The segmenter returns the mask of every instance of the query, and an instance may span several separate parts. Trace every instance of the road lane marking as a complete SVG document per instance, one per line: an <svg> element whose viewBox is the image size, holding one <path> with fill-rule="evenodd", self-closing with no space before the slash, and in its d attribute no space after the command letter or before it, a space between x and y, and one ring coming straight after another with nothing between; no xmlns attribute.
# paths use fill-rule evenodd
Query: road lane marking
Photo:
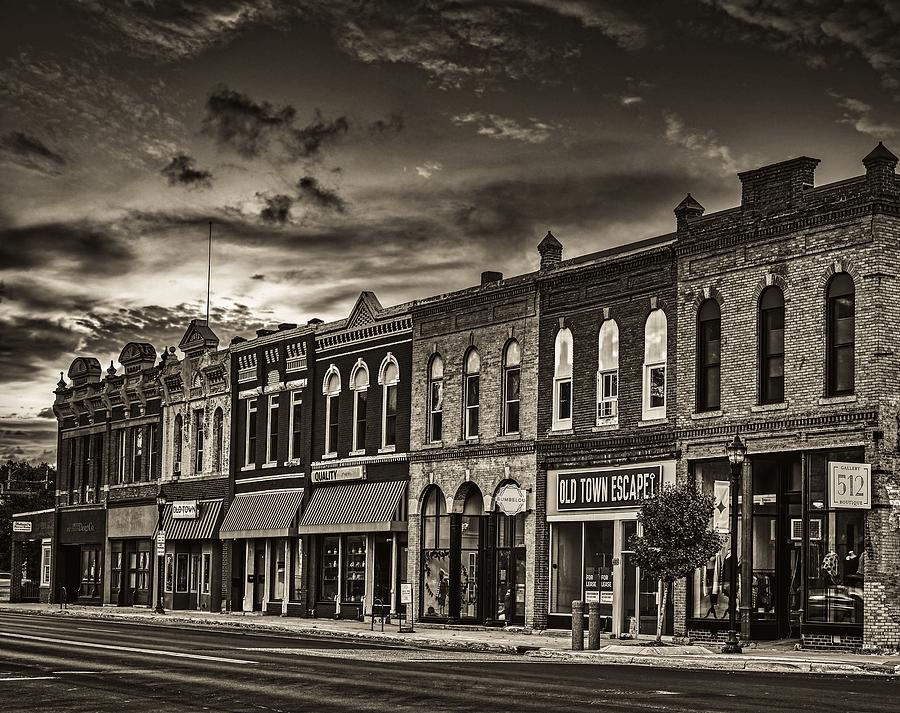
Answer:
<svg viewBox="0 0 900 713"><path fill-rule="evenodd" d="M11 681L22 681L41 680L45 680L56 679L56 676L38 676L34 677L22 677L0 678L0 683Z"/></svg>
<svg viewBox="0 0 900 713"><path fill-rule="evenodd" d="M172 651L123 646L111 645L80 641L0 632L0 637L44 642L48 643L72 645L78 647L93 648L116 651L122 651L179 658L239 664L255 664L259 662L254 661Z"/></svg>

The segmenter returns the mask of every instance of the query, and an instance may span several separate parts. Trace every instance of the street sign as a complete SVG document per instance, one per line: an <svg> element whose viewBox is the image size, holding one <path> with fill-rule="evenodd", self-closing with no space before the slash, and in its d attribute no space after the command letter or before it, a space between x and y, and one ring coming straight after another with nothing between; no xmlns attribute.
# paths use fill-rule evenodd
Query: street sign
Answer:
<svg viewBox="0 0 900 713"><path fill-rule="evenodd" d="M22 533L32 533L32 521L19 521L13 520L13 527L12 531Z"/></svg>
<svg viewBox="0 0 900 713"><path fill-rule="evenodd" d="M400 583L400 604L412 604L412 583Z"/></svg>
<svg viewBox="0 0 900 713"><path fill-rule="evenodd" d="M847 509L871 509L871 465L859 463L829 462L828 467L829 493L829 507Z"/></svg>
<svg viewBox="0 0 900 713"><path fill-rule="evenodd" d="M165 555L166 545L166 535L165 531L158 531L156 542L156 553L159 557Z"/></svg>

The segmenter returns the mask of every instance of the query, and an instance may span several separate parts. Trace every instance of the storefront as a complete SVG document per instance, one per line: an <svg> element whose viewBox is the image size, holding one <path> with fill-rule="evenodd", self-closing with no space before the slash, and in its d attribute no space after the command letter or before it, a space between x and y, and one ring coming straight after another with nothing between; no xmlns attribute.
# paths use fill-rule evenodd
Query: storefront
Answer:
<svg viewBox="0 0 900 713"><path fill-rule="evenodd" d="M10 602L49 602L52 583L52 553L55 513L53 509L12 514L12 535Z"/></svg>
<svg viewBox="0 0 900 713"><path fill-rule="evenodd" d="M302 615L305 611L303 579L304 549L297 530L298 520L304 489L287 489L237 494L229 507L221 528L220 538L233 540L231 569L232 573L231 605L233 610L254 611L283 615Z"/></svg>
<svg viewBox="0 0 900 713"><path fill-rule="evenodd" d="M623 466L547 471L547 520L550 525L550 599L548 622L550 628L571 628L572 601L599 602L604 630L616 635L656 632L658 583L655 579L642 576L640 569L633 563L629 542L638 533L637 512L642 499L654 496L661 486L675 481L675 462L669 460ZM668 612L667 621L671 627L672 617Z"/></svg>
<svg viewBox="0 0 900 713"><path fill-rule="evenodd" d="M167 503L163 512L163 529L165 533L165 551L163 571L164 605L166 609L185 610L219 611L221 606L221 544L218 538L222 517L223 503L222 498L201 500L184 500Z"/></svg>
<svg viewBox="0 0 900 713"><path fill-rule="evenodd" d="M67 509L60 512L59 516L58 539L59 545L58 554L57 577L55 587L58 597L72 603L101 605L103 597L103 567L106 532L106 510L100 506L81 509Z"/></svg>
<svg viewBox="0 0 900 713"><path fill-rule="evenodd" d="M864 606L865 520L871 505L871 468L863 462L863 448L841 450L777 453L748 456L744 469L738 521L738 598L744 629L752 639L802 638L809 643L837 637L838 643L862 642ZM696 572L688 589L688 635L698 639L721 639L725 635L732 598L727 584L731 565L729 541L730 526L729 465L724 459L691 462L689 471L703 491L715 497L714 528L722 535L722 548L705 566Z"/></svg>
<svg viewBox="0 0 900 713"><path fill-rule="evenodd" d="M107 513L107 545L106 549L107 579L109 586L106 602L119 606L152 606L153 559L152 554L152 538L157 522L157 509L155 504L126 506L110 506Z"/></svg>
<svg viewBox="0 0 900 713"><path fill-rule="evenodd" d="M406 480L367 481L366 465L319 467L311 472L313 491L300 523L299 533L308 536L315 564L313 581L315 617L360 618L373 612L387 614L402 611L399 599L399 584L406 581L407 557Z"/></svg>

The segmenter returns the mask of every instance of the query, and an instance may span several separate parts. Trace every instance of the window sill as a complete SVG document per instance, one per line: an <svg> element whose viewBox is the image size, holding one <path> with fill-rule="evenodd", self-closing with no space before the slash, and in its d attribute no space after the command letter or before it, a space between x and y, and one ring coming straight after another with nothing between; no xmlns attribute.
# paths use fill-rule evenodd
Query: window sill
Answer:
<svg viewBox="0 0 900 713"><path fill-rule="evenodd" d="M613 421L609 421L597 423L594 427L591 428L592 432L605 432L617 430L619 429L619 425L617 420Z"/></svg>
<svg viewBox="0 0 900 713"><path fill-rule="evenodd" d="M286 461L285 464L287 466L302 465L303 461L302 458L294 458L296 459L291 459Z"/></svg>
<svg viewBox="0 0 900 713"><path fill-rule="evenodd" d="M245 465L240 468L240 471L244 472L247 471L254 470L256 469L256 465L255 463L252 463ZM180 473L179 476L180 478Z"/></svg>
<svg viewBox="0 0 900 713"><path fill-rule="evenodd" d="M836 405L852 403L856 403L857 399L856 393L847 395L830 397L823 397L819 399L818 404L822 406Z"/></svg>
<svg viewBox="0 0 900 713"><path fill-rule="evenodd" d="M573 435L575 430L571 427L566 428L559 428L551 429L548 433L549 436L554 436Z"/></svg>
<svg viewBox="0 0 900 713"><path fill-rule="evenodd" d="M443 440L440 441L435 441L421 444L421 449L423 450L438 449L444 446Z"/></svg>
<svg viewBox="0 0 900 713"><path fill-rule="evenodd" d="M788 402L780 402L776 403L751 405L751 412L756 413L762 413L767 412L788 410Z"/></svg>
<svg viewBox="0 0 900 713"><path fill-rule="evenodd" d="M497 436L495 440L500 442L507 441L517 441L522 439L522 434L518 432L516 433L505 434Z"/></svg>
<svg viewBox="0 0 900 713"><path fill-rule="evenodd" d="M378 453L381 454L394 453L396 450L396 445L389 445L378 449Z"/></svg>
<svg viewBox="0 0 900 713"><path fill-rule="evenodd" d="M278 467L278 463L276 462L267 462L260 466L264 469L266 469Z"/></svg>
<svg viewBox="0 0 900 713"><path fill-rule="evenodd" d="M664 418L659 418L643 420L637 423L638 427L650 427L660 425L664 425L669 423L668 417L662 417Z"/></svg>
<svg viewBox="0 0 900 713"><path fill-rule="evenodd" d="M695 412L691 414L691 420L701 420L722 417L724 413L720 408L715 410L705 411L699 412Z"/></svg>
<svg viewBox="0 0 900 713"><path fill-rule="evenodd" d="M472 436L464 439L459 443L466 444L478 444L480 441L480 436Z"/></svg>
<svg viewBox="0 0 900 713"><path fill-rule="evenodd" d="M337 453L335 452L329 452L331 453L326 453L321 456L321 460L326 460L337 459Z"/></svg>
<svg viewBox="0 0 900 713"><path fill-rule="evenodd" d="M360 449L354 450L349 452L348 456L353 457L359 456L363 456L366 454L366 450L363 448L364 449Z"/></svg>

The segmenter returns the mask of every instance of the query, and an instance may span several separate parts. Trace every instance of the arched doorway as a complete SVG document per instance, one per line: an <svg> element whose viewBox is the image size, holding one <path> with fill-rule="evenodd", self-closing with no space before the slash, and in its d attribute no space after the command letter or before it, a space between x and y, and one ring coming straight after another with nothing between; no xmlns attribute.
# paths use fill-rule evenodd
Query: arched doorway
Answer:
<svg viewBox="0 0 900 713"><path fill-rule="evenodd" d="M525 525L527 516L524 512L513 515L505 515L495 503L491 518L492 558L494 563L493 572L493 611L491 617L495 623L505 625L525 624L526 575L527 571L526 566ZM506 485L519 486L515 481L507 480L498 485L495 495Z"/></svg>

